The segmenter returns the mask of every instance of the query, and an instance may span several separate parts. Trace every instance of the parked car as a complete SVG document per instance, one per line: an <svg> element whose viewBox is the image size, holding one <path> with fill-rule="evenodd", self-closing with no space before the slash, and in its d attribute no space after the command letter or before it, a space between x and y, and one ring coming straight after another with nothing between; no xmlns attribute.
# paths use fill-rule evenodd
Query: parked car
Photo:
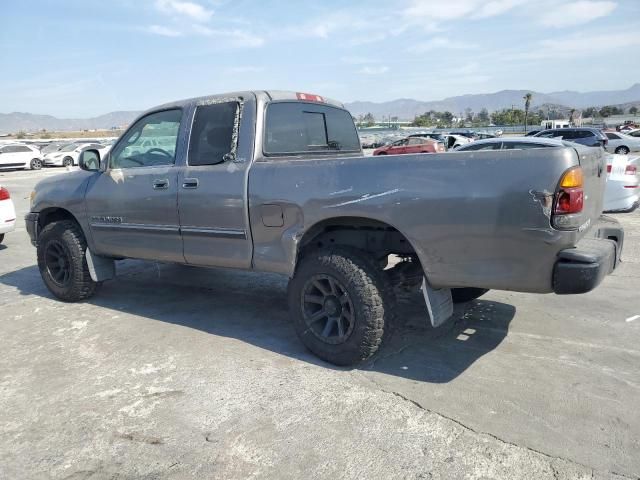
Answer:
<svg viewBox="0 0 640 480"><path fill-rule="evenodd" d="M626 134L632 137L640 137L640 129L637 129L629 131Z"/></svg>
<svg viewBox="0 0 640 480"><path fill-rule="evenodd" d="M45 155L43 159L45 166L63 166L65 167L77 165L80 152L89 147L94 148L102 148L102 145L96 143L74 142L76 143L71 143L64 146L57 151Z"/></svg>
<svg viewBox="0 0 640 480"><path fill-rule="evenodd" d="M625 155L606 154L606 161L607 180L604 197L603 212L627 212L636 210L640 192L638 188L639 179L637 175L637 163L640 157L629 158ZM575 144L568 141L550 138L528 137L509 137L504 139L486 140L480 140L458 148L456 152L503 150L513 150L543 148L558 148L575 146Z"/></svg>
<svg viewBox="0 0 640 480"><path fill-rule="evenodd" d="M618 126L616 130L620 132L626 133L626 132L638 129L638 125L630 121L626 121L624 125L620 126Z"/></svg>
<svg viewBox="0 0 640 480"><path fill-rule="evenodd" d="M64 146L69 144L69 142L68 141L64 142L56 141L55 142L51 142L41 148L41 154L44 156L51 153L54 153L60 150Z"/></svg>
<svg viewBox="0 0 640 480"><path fill-rule="evenodd" d="M608 151L623 155L633 152L640 151L640 138L631 136L620 132L604 132L608 139L607 150Z"/></svg>
<svg viewBox="0 0 640 480"><path fill-rule="evenodd" d="M462 136L473 140L477 138L477 136L476 132L467 129L464 129L460 130L455 130L448 133L452 135Z"/></svg>
<svg viewBox="0 0 640 480"><path fill-rule="evenodd" d="M5 234L14 230L15 226L16 214L14 205L8 190L0 185L0 244L4 239Z"/></svg>
<svg viewBox="0 0 640 480"><path fill-rule="evenodd" d="M605 212L630 212L635 210L640 204L640 157L630 155L612 154L607 155L607 183L605 191L604 204L603 208Z"/></svg>
<svg viewBox="0 0 640 480"><path fill-rule="evenodd" d="M376 352L397 311L396 294L422 292L433 327L453 318L453 301L469 301L493 289L538 293L577 294L592 290L619 265L624 233L617 220L601 216L605 177L603 149L572 147L488 152L485 156L472 152L364 157L351 114L339 102L315 95L276 90L232 93L173 102L145 112L133 122L103 159L95 148L82 151L78 171L41 180L35 188L25 221L43 282L54 296L68 302L85 300L95 294L101 283L115 277L115 261L126 258L280 273L289 277L288 304L293 325L303 344L322 359L342 366L363 362ZM175 152L154 146L131 155L133 148L160 130L170 132ZM391 268L384 269L391 254L403 259Z"/></svg>
<svg viewBox="0 0 640 480"><path fill-rule="evenodd" d="M473 139L465 136L453 134L442 134L445 142L445 147L447 150L456 149L461 146L470 143L474 141Z"/></svg>
<svg viewBox="0 0 640 480"><path fill-rule="evenodd" d="M544 130L533 136L535 137L552 138L561 138L568 141L592 147L606 147L608 140L605 134L600 129L585 127L578 128L561 128Z"/></svg>
<svg viewBox="0 0 640 480"><path fill-rule="evenodd" d="M378 148L373 152L373 156L380 155L412 154L423 153L433 153L444 152L445 148L442 143L432 139L421 137L409 137L395 142L389 145Z"/></svg>
<svg viewBox="0 0 640 480"><path fill-rule="evenodd" d="M16 143L14 144L10 144L0 147L0 169L10 168L15 169L30 169L37 170L42 167L42 162L40 150L36 147L20 143Z"/></svg>
<svg viewBox="0 0 640 480"><path fill-rule="evenodd" d="M572 144L561 140L544 138L520 137L505 137L492 139L478 140L472 143L458 147L455 151L458 152L478 151L493 150L516 150L553 147L564 147L571 146Z"/></svg>
<svg viewBox="0 0 640 480"><path fill-rule="evenodd" d="M442 133L432 132L422 132L420 133L412 134L407 137L409 138L414 137L429 138L437 141L443 143L445 142L445 138Z"/></svg>
<svg viewBox="0 0 640 480"><path fill-rule="evenodd" d="M489 133L481 132L477 132L476 135L476 139L492 139L497 138L497 135Z"/></svg>

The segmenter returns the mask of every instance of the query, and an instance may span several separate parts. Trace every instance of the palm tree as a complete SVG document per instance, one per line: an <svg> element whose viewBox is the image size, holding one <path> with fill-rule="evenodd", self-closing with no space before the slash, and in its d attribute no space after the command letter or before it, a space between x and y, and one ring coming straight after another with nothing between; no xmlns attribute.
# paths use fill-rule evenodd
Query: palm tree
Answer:
<svg viewBox="0 0 640 480"><path fill-rule="evenodd" d="M532 94L531 93L527 93L523 98L525 101L525 135L527 131L527 129L528 115L532 98Z"/></svg>

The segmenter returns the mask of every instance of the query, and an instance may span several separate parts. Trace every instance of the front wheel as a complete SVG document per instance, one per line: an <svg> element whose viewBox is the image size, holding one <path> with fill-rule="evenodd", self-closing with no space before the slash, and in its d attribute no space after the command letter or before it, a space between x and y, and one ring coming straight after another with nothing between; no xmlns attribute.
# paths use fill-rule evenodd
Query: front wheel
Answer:
<svg viewBox="0 0 640 480"><path fill-rule="evenodd" d="M630 151L628 147L624 146L619 146L621 147L616 148L615 152L616 154L627 155L629 152Z"/></svg>
<svg viewBox="0 0 640 480"><path fill-rule="evenodd" d="M83 300L92 296L100 285L91 279L85 255L87 245L83 234L79 226L71 220L66 220L49 224L43 229L38 238L37 257L38 265L43 281L52 294L63 301L72 302Z"/></svg>
<svg viewBox="0 0 640 480"><path fill-rule="evenodd" d="M336 365L345 366L357 364L371 357L378 349L382 341L385 328L390 328L393 305L392 291L385 276L374 259L363 252L354 248L339 247L312 251L302 257L294 276L289 283L288 296L289 308L296 332L306 347L320 358Z"/></svg>

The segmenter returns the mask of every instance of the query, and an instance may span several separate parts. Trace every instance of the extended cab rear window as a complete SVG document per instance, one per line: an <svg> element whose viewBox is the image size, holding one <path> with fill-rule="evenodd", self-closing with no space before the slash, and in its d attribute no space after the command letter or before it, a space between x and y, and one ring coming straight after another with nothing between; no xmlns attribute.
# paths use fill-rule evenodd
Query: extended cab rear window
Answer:
<svg viewBox="0 0 640 480"><path fill-rule="evenodd" d="M360 142L350 113L345 110L327 105L298 102L275 102L268 105L266 113L266 123L264 143L264 153L271 156L296 155L312 153L316 154L342 152L360 152Z"/></svg>

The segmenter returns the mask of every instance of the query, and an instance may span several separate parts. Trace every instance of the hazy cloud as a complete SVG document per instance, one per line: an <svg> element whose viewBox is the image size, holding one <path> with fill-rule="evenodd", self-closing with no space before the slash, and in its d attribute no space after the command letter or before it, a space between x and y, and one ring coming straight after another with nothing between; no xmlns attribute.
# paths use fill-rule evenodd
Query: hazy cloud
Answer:
<svg viewBox="0 0 640 480"><path fill-rule="evenodd" d="M188 1L174 0L156 0L156 8L163 13L171 15L178 15L189 18L191 20L199 22L206 22L210 20L213 14L213 10L208 9L197 3Z"/></svg>
<svg viewBox="0 0 640 480"><path fill-rule="evenodd" d="M575 2L563 4L556 4L541 17L540 21L544 26L560 28L584 24L596 19L607 16L613 12L617 6L617 2L611 1L589 0L581 0Z"/></svg>
<svg viewBox="0 0 640 480"><path fill-rule="evenodd" d="M419 43L408 47L407 51L414 53L422 53L434 50L455 49L472 49L477 48L477 45L469 43L453 41L444 37L435 37L425 42Z"/></svg>
<svg viewBox="0 0 640 480"><path fill-rule="evenodd" d="M359 73L367 75L378 75L386 73L389 69L387 66L366 66L359 70Z"/></svg>
<svg viewBox="0 0 640 480"><path fill-rule="evenodd" d="M145 30L146 32L158 35L169 37L178 37L183 34L179 31L165 26L157 25L149 25Z"/></svg>

